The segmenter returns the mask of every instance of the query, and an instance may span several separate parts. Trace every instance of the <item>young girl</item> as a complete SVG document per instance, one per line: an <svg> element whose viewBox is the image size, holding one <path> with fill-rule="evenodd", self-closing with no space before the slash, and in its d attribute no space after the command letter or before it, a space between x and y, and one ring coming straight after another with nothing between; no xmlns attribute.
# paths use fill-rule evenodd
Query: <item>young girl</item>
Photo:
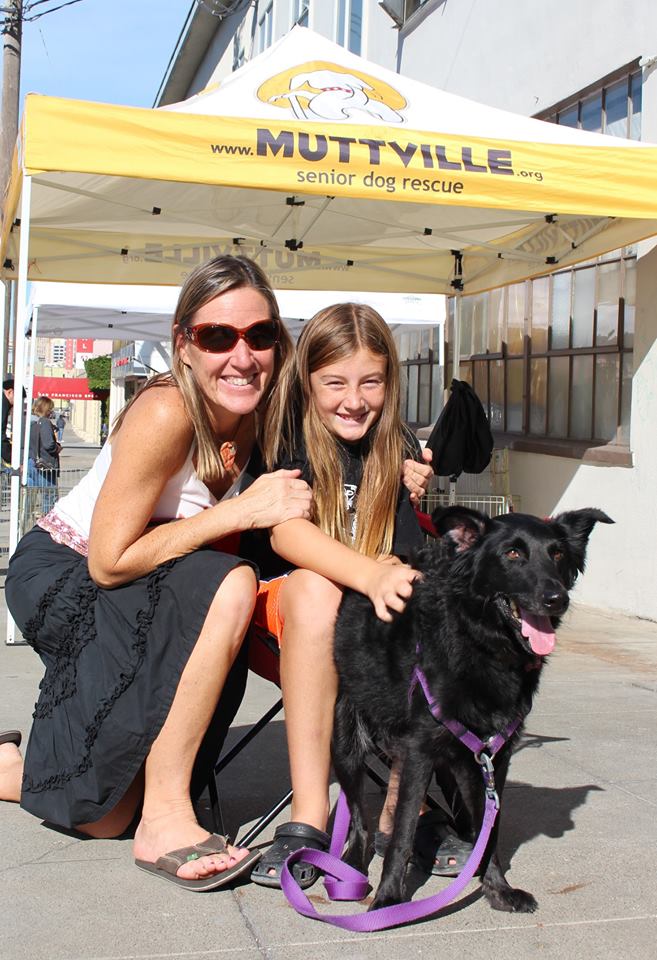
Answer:
<svg viewBox="0 0 657 960"><path fill-rule="evenodd" d="M337 680L332 651L334 621L345 586L368 595L379 618L390 621L394 612L401 612L412 592L416 572L400 560L423 541L407 489L400 485L400 465L407 455L420 459L417 443L400 418L399 364L394 341L383 318L367 305L348 303L329 307L312 318L299 339L291 385L280 381L276 392L288 402L281 402L278 465L301 470L301 477L313 487L313 520L294 519L278 525L270 534L274 551L300 569L261 587L256 618L280 638L281 662L280 666L293 791L292 821L277 828L274 842L252 873L252 880L265 886L280 886L281 867L290 852L305 845L326 850L331 737ZM316 869L301 863L293 869L303 888L315 881ZM289 403L290 391L296 403Z"/></svg>

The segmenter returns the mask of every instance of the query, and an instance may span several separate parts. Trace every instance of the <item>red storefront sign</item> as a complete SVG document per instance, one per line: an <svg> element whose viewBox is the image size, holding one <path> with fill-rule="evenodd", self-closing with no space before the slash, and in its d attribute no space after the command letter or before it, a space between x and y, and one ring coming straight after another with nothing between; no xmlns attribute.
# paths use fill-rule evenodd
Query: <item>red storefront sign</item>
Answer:
<svg viewBox="0 0 657 960"><path fill-rule="evenodd" d="M99 391L95 394L90 391L87 378L71 378L34 376L33 397L47 396L54 400L59 399L71 400L76 399L98 399L104 394L106 395L108 391Z"/></svg>

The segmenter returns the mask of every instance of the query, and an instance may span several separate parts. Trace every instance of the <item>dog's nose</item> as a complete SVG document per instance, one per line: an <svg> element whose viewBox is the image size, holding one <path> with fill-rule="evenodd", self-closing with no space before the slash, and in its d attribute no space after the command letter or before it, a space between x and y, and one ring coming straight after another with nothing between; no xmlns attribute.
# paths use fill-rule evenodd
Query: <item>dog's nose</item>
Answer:
<svg viewBox="0 0 657 960"><path fill-rule="evenodd" d="M566 609L568 605L568 598L567 591L561 587L556 586L552 586L545 589L543 596L543 604L547 612L554 615L562 614Z"/></svg>

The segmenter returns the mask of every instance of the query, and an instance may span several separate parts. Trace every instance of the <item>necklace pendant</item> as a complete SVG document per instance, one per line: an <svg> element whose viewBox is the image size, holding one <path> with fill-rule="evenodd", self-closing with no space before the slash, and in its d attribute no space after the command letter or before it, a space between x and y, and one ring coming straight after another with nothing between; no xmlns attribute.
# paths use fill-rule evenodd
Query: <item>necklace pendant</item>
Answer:
<svg viewBox="0 0 657 960"><path fill-rule="evenodd" d="M234 465L236 457L237 449L235 443L232 441L227 441L222 443L219 450L220 456L225 470L230 471Z"/></svg>

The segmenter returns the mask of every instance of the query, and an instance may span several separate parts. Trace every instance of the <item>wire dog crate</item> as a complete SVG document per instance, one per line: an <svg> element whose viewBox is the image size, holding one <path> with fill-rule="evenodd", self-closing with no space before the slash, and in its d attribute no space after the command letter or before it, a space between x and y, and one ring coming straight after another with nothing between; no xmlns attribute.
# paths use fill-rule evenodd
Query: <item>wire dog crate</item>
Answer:
<svg viewBox="0 0 657 960"><path fill-rule="evenodd" d="M430 514L439 507L444 507L456 505L467 507L481 512L491 517L497 516L517 510L518 499L512 496L458 493L454 497L449 493L430 492L422 499L421 508L425 513Z"/></svg>
<svg viewBox="0 0 657 960"><path fill-rule="evenodd" d="M489 466L479 474L461 474L455 482L446 477L435 477L428 492L422 500L421 509L430 515L436 508L458 505L477 510L492 517L511 512L517 512L520 508L520 498L511 494L510 489L508 449L505 448L494 450Z"/></svg>

